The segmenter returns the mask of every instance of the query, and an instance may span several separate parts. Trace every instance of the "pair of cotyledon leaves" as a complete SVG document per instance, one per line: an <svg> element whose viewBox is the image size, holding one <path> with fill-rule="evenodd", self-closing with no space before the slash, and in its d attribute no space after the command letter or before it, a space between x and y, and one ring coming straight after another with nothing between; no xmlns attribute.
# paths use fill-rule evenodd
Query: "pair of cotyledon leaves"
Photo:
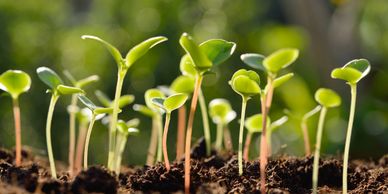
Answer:
<svg viewBox="0 0 388 194"><path fill-rule="evenodd" d="M122 120L118 120L117 124L117 128L119 132L125 136L132 135L138 135L139 133L139 129L138 131L137 127L139 124L139 119L133 119L127 122L126 122Z"/></svg>
<svg viewBox="0 0 388 194"><path fill-rule="evenodd" d="M229 101L219 98L217 99L213 99L209 104L209 114L211 117L214 123L226 125L236 117L236 112L232 110L232 108L229 102Z"/></svg>
<svg viewBox="0 0 388 194"><path fill-rule="evenodd" d="M356 59L349 62L343 66L344 67L334 69L331 73L331 77L337 79L341 79L346 81L350 84L354 85L364 77L370 72L370 64L368 60L364 59Z"/></svg>
<svg viewBox="0 0 388 194"><path fill-rule="evenodd" d="M256 114L249 117L245 120L245 126L250 133L257 133L262 131L263 123L263 119L262 114ZM267 121L266 124L268 129L273 131L274 130L285 123L286 121L287 123L288 117L286 116L284 116L277 120L272 123L269 117L267 117Z"/></svg>
<svg viewBox="0 0 388 194"><path fill-rule="evenodd" d="M152 98L152 103L157 106L164 110L167 114L169 114L173 111L184 105L188 97L187 94L179 93L175 94L174 94L166 98L162 97L158 97Z"/></svg>
<svg viewBox="0 0 388 194"><path fill-rule="evenodd" d="M147 90L144 95L146 106L145 105L135 104L133 107L134 110L139 112L147 116L152 117L156 115L154 114L163 114L165 111L161 108L153 103L152 100L154 98L165 98L165 95L161 90L154 88Z"/></svg>
<svg viewBox="0 0 388 194"><path fill-rule="evenodd" d="M9 70L0 75L0 89L10 94L13 99L17 99L19 95L29 90L31 86L31 80L30 76L26 73L22 71L18 70Z"/></svg>

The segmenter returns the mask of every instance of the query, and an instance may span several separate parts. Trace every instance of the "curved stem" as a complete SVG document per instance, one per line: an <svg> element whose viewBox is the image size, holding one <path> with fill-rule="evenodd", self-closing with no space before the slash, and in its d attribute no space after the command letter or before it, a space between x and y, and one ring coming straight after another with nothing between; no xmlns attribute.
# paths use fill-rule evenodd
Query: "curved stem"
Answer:
<svg viewBox="0 0 388 194"><path fill-rule="evenodd" d="M158 137L158 133L156 125L156 121L155 116L153 116L152 121L152 128L150 140L147 157L146 164L146 165L151 166L154 164L156 151L157 147Z"/></svg>
<svg viewBox="0 0 388 194"><path fill-rule="evenodd" d="M77 95L72 95L69 113L69 157L68 155L69 168L70 176L73 176L74 172L74 166L75 144L75 138L76 140L75 134L76 116L76 110L75 110L77 103L78 100Z"/></svg>
<svg viewBox="0 0 388 194"><path fill-rule="evenodd" d="M167 140L168 130L170 119L171 113L166 113L165 124L163 134L163 152L165 164L167 171L171 170L170 169L170 165L168 157L167 148Z"/></svg>
<svg viewBox="0 0 388 194"><path fill-rule="evenodd" d="M162 162L163 157L162 153L163 154L162 146L163 136L163 130L162 125L163 127L162 121L163 123L162 119L162 115L158 114L156 117L156 121L158 134L158 142L157 157L156 161L158 162Z"/></svg>
<svg viewBox="0 0 388 194"><path fill-rule="evenodd" d="M252 133L248 132L246 138L245 144L244 146L243 157L244 161L249 161L249 151L252 137Z"/></svg>
<svg viewBox="0 0 388 194"><path fill-rule="evenodd" d="M210 156L211 152L211 144L210 129L209 124L208 113L206 104L204 96L202 91L200 88L199 93L199 104L201 109L201 113L203 122L204 136L206 144L206 155L209 156Z"/></svg>
<svg viewBox="0 0 388 194"><path fill-rule="evenodd" d="M242 175L243 173L242 155L243 149L243 135L244 127L245 115L246 107L248 99L245 96L244 98L243 96L242 101L241 117L240 120L239 137L238 155L238 161L239 171L239 175Z"/></svg>
<svg viewBox="0 0 388 194"><path fill-rule="evenodd" d="M21 145L22 147L21 140L21 125L20 110L19 103L17 98L13 98L13 111L14 115L15 131L15 147L16 157L15 162L16 166L20 166L21 164Z"/></svg>
<svg viewBox="0 0 388 194"><path fill-rule="evenodd" d="M215 147L217 151L221 151L222 147L222 143L223 137L224 128L222 123L217 123L217 134L216 138Z"/></svg>
<svg viewBox="0 0 388 194"><path fill-rule="evenodd" d="M351 137L352 132L352 128L354 120L355 110L356 103L357 87L354 83L350 85L351 89L351 102L349 119L348 124L347 133L346 137L344 154L343 161L343 193L347 193L347 177L348 165L349 153Z"/></svg>
<svg viewBox="0 0 388 194"><path fill-rule="evenodd" d="M122 89L123 83L127 70L124 70L120 69L118 73L116 88L114 101L113 102L113 111L110 123L109 134L109 145L108 164L108 169L113 170L114 170L114 161L113 161L115 157L114 155L116 143L115 144L116 136L116 126L118 118L119 106L119 99L121 95L121 91Z"/></svg>
<svg viewBox="0 0 388 194"><path fill-rule="evenodd" d="M227 151L232 152L233 152L233 146L230 132L228 127L227 124L224 128L224 144Z"/></svg>
<svg viewBox="0 0 388 194"><path fill-rule="evenodd" d="M322 137L324 122L327 110L326 106L325 108L324 106L321 111L318 124L318 128L317 132L315 150L314 156L313 171L313 176L312 180L313 184L313 193L315 194L317 193L318 181L319 166L320 150Z"/></svg>
<svg viewBox="0 0 388 194"><path fill-rule="evenodd" d="M184 177L185 181L184 183L185 189L185 194L189 194L190 192L190 168L191 168L190 164L191 156L190 157L191 142L192 130L194 119L196 107L197 106L198 94L201 86L202 80L202 75L199 75L196 79L194 90L191 103L190 109L186 134L185 156L185 163L184 165L185 169L185 173Z"/></svg>
<svg viewBox="0 0 388 194"><path fill-rule="evenodd" d="M87 169L88 163L88 151L90 139L93 127L95 120L96 115L93 114L92 118L89 124L89 126L87 130L87 133L85 143L84 153L83 168L86 169Z"/></svg>
<svg viewBox="0 0 388 194"><path fill-rule="evenodd" d="M309 118L321 110L321 106L319 105L312 110L304 115L301 122L301 127L303 135L305 150L305 155L307 156L311 154L310 142L308 132L307 119Z"/></svg>
<svg viewBox="0 0 388 194"><path fill-rule="evenodd" d="M51 126L53 114L55 106L56 103L59 97L59 95L54 92L51 98L49 107L48 112L46 124L46 140L48 152L49 161L50 165L51 174L54 179L58 178L57 177L55 165L55 162L53 154L51 136Z"/></svg>
<svg viewBox="0 0 388 194"><path fill-rule="evenodd" d="M186 109L185 104L178 109L178 126L177 134L176 153L176 160L179 160L184 154L184 138L185 134L186 116Z"/></svg>
<svg viewBox="0 0 388 194"><path fill-rule="evenodd" d="M75 163L74 165L75 169L75 173L76 173L80 172L82 168L83 154L85 143L88 122L82 121L80 121L79 125L79 129L77 141L77 146L76 150Z"/></svg>

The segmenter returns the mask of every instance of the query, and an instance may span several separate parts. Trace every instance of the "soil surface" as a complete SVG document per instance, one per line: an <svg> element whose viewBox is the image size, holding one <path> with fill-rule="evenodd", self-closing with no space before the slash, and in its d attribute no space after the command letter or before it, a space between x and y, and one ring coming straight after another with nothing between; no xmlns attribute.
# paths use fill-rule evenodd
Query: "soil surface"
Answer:
<svg viewBox="0 0 388 194"><path fill-rule="evenodd" d="M154 166L133 167L123 166L119 177L102 166L93 166L70 179L65 166L58 165L59 174L57 180L52 179L49 171L49 167L46 159L34 156L25 151L23 153L23 164L19 167L13 166L14 154L7 150L0 148L0 194L15 193L71 193L75 194L90 193L105 193L109 194L122 193L183 193L184 171L184 159L172 163L171 169L168 173L163 164L159 163ZM202 141L192 149L191 172L191 193L259 193L260 184L259 163L255 161L244 163L244 172L242 176L238 175L237 155L230 153L224 153L218 154L214 151L210 157L206 157L204 142ZM267 167L267 185L268 193L311 193L311 186L313 157L301 157L280 156L271 158ZM348 172L348 182L349 193L388 193L388 155L384 155L379 161L363 161L359 160L351 161ZM319 193L341 193L342 185L342 161L335 158L325 158L320 161L319 178Z"/></svg>

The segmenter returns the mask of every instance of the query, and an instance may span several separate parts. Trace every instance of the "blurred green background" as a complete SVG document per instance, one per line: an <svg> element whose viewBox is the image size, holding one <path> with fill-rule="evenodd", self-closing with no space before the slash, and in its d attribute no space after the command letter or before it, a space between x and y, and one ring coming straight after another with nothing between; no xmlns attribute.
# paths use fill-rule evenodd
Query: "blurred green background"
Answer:
<svg viewBox="0 0 388 194"><path fill-rule="evenodd" d="M345 133L349 111L350 89L343 81L330 79L330 72L333 68L338 67L355 58L366 58L371 61L372 71L359 85L357 108L350 153L352 158L377 158L388 152L388 16L388 2L384 0L335 0L329 1L289 0L246 0L242 1L224 0L201 0L195 1L173 0L145 0L139 1L117 0L113 1L95 0L60 0L52 1L46 0L22 1L1 0L0 5L0 73L10 69L20 69L32 75L33 83L30 92L21 96L22 126L22 141L24 145L31 146L39 154L45 155L46 149L44 130L50 95L45 93L46 87L37 77L35 71L38 66L48 66L61 74L64 69L68 70L79 79L94 74L99 75L102 80L86 89L90 97L95 100L94 91L99 88L113 98L115 86L117 67L109 53L100 44L80 39L81 35L86 34L96 35L116 45L124 54L134 45L151 36L163 35L169 38L168 42L157 46L131 68L125 80L122 94L134 94L136 98L135 103L144 104L143 94L147 89L161 85L169 85L174 78L180 74L178 66L181 57L184 53L178 42L180 36L184 31L192 34L198 43L211 38L221 38L238 43L235 54L218 69L216 76L205 78L203 89L207 103L214 98L224 97L231 101L233 107L239 116L241 99L230 87L227 82L235 70L242 68L249 68L240 61L239 56L244 53L253 52L267 54L284 47L295 47L301 50L299 59L289 69L297 74L294 78L275 92L274 103L270 115L274 119L280 118L287 108L292 114L290 121L273 134L273 148L276 154L285 153L298 156L304 155L303 141L298 121L302 115L316 105L312 95L320 87L329 87L340 93L343 98L342 107L330 110L324 131L322 153L342 156ZM128 119L138 117L141 121L139 137L129 137L124 158L124 164L141 164L145 162L151 128L151 120L133 111L131 106L127 106L119 118ZM70 101L69 96L60 99L55 111L53 122L53 138L54 154L57 160L67 161L68 143L68 116L66 108ZM11 99L5 96L0 96L0 146L10 148L14 146L14 132ZM98 122L92 134L89 162L102 165L106 162L108 140L107 127ZM171 127L169 131L169 153L171 158L175 158L176 122L176 113L173 113ZM203 132L199 110L195 120L193 142L201 137ZM258 97L248 102L247 117L260 111ZM237 118L230 125L235 147L237 150L238 124ZM311 145L314 143L317 118L313 118L309 123ZM254 139L251 157L258 156L258 142ZM211 124L212 139L215 139L215 125Z"/></svg>

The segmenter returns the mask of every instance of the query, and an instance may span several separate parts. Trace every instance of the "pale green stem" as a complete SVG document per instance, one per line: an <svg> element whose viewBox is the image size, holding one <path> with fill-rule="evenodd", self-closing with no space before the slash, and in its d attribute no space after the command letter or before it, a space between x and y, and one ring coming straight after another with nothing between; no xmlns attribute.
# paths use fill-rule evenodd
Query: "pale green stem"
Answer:
<svg viewBox="0 0 388 194"><path fill-rule="evenodd" d="M122 156L125 149L125 147L128 137L127 135L119 134L117 138L118 151L117 155L118 155L117 157L115 171L117 175L120 173L121 164L122 160Z"/></svg>
<svg viewBox="0 0 388 194"><path fill-rule="evenodd" d="M215 147L217 151L221 151L222 147L223 134L224 128L223 130L223 125L220 121L220 123L217 123L217 133Z"/></svg>
<svg viewBox="0 0 388 194"><path fill-rule="evenodd" d="M75 138L76 140L75 134L76 116L76 111L75 109L77 105L77 101L78 101L77 95L73 94L75 95L72 95L69 113L69 154L68 158L70 175L72 176L74 171L74 167L75 145Z"/></svg>
<svg viewBox="0 0 388 194"><path fill-rule="evenodd" d="M156 120L154 115L152 118L152 128L150 140L147 157L146 161L146 165L151 166L154 164L155 159L155 155L157 147L158 137L158 131L156 125Z"/></svg>
<svg viewBox="0 0 388 194"><path fill-rule="evenodd" d="M162 115L158 114L154 117L156 117L156 122L158 134L158 145L156 161L159 162L161 162L163 158L162 159L163 155L162 144L163 134L163 130L162 125L163 127L162 121L163 123L162 119Z"/></svg>
<svg viewBox="0 0 388 194"><path fill-rule="evenodd" d="M85 142L84 154L84 158L83 163L84 169L87 169L88 165L88 152L90 140L91 135L94 123L95 123L95 119L96 115L94 113L89 124L89 126L87 130L87 134Z"/></svg>
<svg viewBox="0 0 388 194"><path fill-rule="evenodd" d="M308 118L309 118L314 115L321 110L321 106L319 105L312 110L304 115L301 122L301 126L303 134L304 140L305 150L305 154L306 156L310 155L311 152L310 143L308 132L308 127L307 122Z"/></svg>
<svg viewBox="0 0 388 194"><path fill-rule="evenodd" d="M244 98L243 96L242 101L241 117L240 120L239 137L238 157L239 175L241 175L243 174L242 154L243 156L243 133L244 129L245 113L248 99L245 96Z"/></svg>
<svg viewBox="0 0 388 194"><path fill-rule="evenodd" d="M57 177L55 165L55 162L53 154L51 136L51 126L53 114L55 106L56 103L59 97L59 95L55 92L54 91L51 98L49 107L48 112L46 124L46 139L48 154L50 166L51 174L54 179L58 178Z"/></svg>
<svg viewBox="0 0 388 194"><path fill-rule="evenodd" d="M349 153L351 137L352 129L354 120L355 108L356 104L357 86L354 84L350 84L351 90L351 102L349 119L348 124L347 133L346 137L344 154L343 161L343 193L347 193L347 177L348 165Z"/></svg>
<svg viewBox="0 0 388 194"><path fill-rule="evenodd" d="M198 98L201 111L202 118L203 122L204 135L206 146L206 152L207 156L210 156L211 152L211 143L210 130L208 117L208 113L206 104L204 96L202 90L200 89Z"/></svg>
<svg viewBox="0 0 388 194"><path fill-rule="evenodd" d="M110 122L109 137L109 145L108 164L108 169L113 170L114 170L114 161L113 161L115 157L114 155L116 143L115 144L116 136L116 126L118 118L119 106L119 99L121 95L121 91L122 89L123 83L127 70L122 70L120 69L118 73L116 89L115 93L115 97L113 103L113 110L112 117Z"/></svg>
<svg viewBox="0 0 388 194"><path fill-rule="evenodd" d="M165 124L164 130L163 133L163 152L165 164L167 171L171 170L170 169L170 165L168 156L167 147L167 141L168 129L170 121L171 113L166 113Z"/></svg>
<svg viewBox="0 0 388 194"><path fill-rule="evenodd" d="M327 112L327 108L325 107L323 107L321 111L318 124L318 128L317 132L315 150L314 156L313 171L313 179L312 177L313 185L313 194L316 194L317 192L318 182L319 164L320 152L322 136L324 124L325 117Z"/></svg>

